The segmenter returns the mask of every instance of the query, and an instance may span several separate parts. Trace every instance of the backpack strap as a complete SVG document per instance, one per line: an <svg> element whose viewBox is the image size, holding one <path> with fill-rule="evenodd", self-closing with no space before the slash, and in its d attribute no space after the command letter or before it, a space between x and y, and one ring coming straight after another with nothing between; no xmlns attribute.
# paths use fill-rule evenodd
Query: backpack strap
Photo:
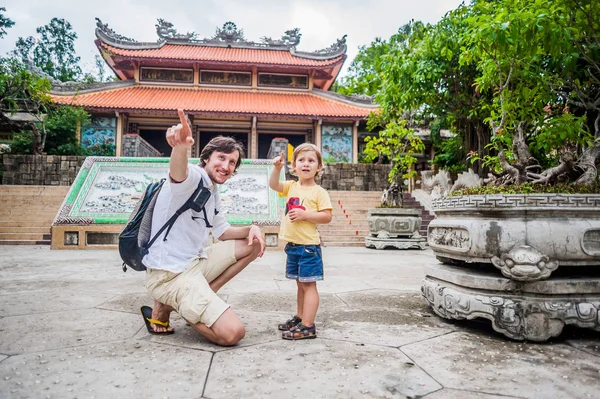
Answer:
<svg viewBox="0 0 600 399"><path fill-rule="evenodd" d="M194 192L190 197L161 228L151 239L148 243L143 249L144 255L148 253L148 250L164 230L167 229L163 241L166 241L169 233L175 222L180 215L191 208L192 202L193 199L200 190L204 187L203 184L202 178L201 178L198 186ZM211 227L208 222L205 218L205 220L207 227ZM202 209L206 218L206 212L204 206Z"/></svg>

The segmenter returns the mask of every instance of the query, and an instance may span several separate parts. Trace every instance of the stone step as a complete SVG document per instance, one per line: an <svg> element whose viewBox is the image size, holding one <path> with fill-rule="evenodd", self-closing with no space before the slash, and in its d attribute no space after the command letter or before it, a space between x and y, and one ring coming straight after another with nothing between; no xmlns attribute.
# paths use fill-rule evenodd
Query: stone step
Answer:
<svg viewBox="0 0 600 399"><path fill-rule="evenodd" d="M363 221L351 224L347 223L331 223L327 225L319 225L318 227L319 231L333 231L342 229L357 230L368 230L369 228L368 223Z"/></svg>
<svg viewBox="0 0 600 399"><path fill-rule="evenodd" d="M330 243L328 242L324 242L324 246L327 247L363 247L365 246L364 241L362 242L334 242Z"/></svg>
<svg viewBox="0 0 600 399"><path fill-rule="evenodd" d="M20 196L4 195L0 195L0 199L4 205L21 204L23 203L28 204L56 204L60 205L66 196L34 196L36 195L28 196Z"/></svg>
<svg viewBox="0 0 600 399"><path fill-rule="evenodd" d="M70 188L69 186L22 186L0 185L0 195L6 195L25 196L29 195L44 196L61 196L64 198L67 194Z"/></svg>
<svg viewBox="0 0 600 399"><path fill-rule="evenodd" d="M334 236L330 236L326 239L322 239L325 243L346 242L363 242L364 244L364 236L340 236L338 237Z"/></svg>
<svg viewBox="0 0 600 399"><path fill-rule="evenodd" d="M51 241L50 239L46 240L0 240L0 245L50 245Z"/></svg>
<svg viewBox="0 0 600 399"><path fill-rule="evenodd" d="M56 205L46 204L34 204L36 205L28 204L21 204L8 208L3 206L3 215L21 215L25 213L42 213L46 215L52 214L52 220L60 208L60 204Z"/></svg>
<svg viewBox="0 0 600 399"><path fill-rule="evenodd" d="M0 226L0 233L34 233L45 234L50 232L50 226L40 227L32 227L10 226Z"/></svg>
<svg viewBox="0 0 600 399"><path fill-rule="evenodd" d="M2 219L0 222L0 227L45 227L50 228L53 219L49 222L46 220L31 221L19 220L10 220Z"/></svg>
<svg viewBox="0 0 600 399"><path fill-rule="evenodd" d="M368 229L364 230L352 230L346 229L332 230L324 232L319 228L320 235L321 234L326 233L328 238L329 237L363 237L369 234L369 230Z"/></svg>
<svg viewBox="0 0 600 399"><path fill-rule="evenodd" d="M50 226L57 212L53 211L46 212L38 211L32 212L27 209L23 209L21 213L17 212L5 213L1 216L4 221L8 222L15 223L23 221L31 221L47 223Z"/></svg>
<svg viewBox="0 0 600 399"><path fill-rule="evenodd" d="M25 240L50 240L52 235L48 232L49 233L0 233L0 240L20 240L18 241Z"/></svg>

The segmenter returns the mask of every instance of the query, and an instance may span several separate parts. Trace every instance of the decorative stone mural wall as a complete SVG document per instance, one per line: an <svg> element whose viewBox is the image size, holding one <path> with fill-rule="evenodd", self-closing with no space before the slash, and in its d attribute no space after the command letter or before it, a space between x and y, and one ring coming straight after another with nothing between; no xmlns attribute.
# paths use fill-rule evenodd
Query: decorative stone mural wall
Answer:
<svg viewBox="0 0 600 399"><path fill-rule="evenodd" d="M322 125L322 155L325 162L352 162L352 150L353 146L352 139L352 126Z"/></svg>
<svg viewBox="0 0 600 399"><path fill-rule="evenodd" d="M43 185L68 186L72 184L79 170L86 157L72 156L21 155L15 155L5 154L0 156L2 159L2 165L3 169L2 180L2 185Z"/></svg>
<svg viewBox="0 0 600 399"><path fill-rule="evenodd" d="M81 140L82 146L88 149L91 149L98 146L105 145L110 146L113 150L113 155L115 146L117 121L116 117L92 117L90 124L83 126L81 134Z"/></svg>
<svg viewBox="0 0 600 399"><path fill-rule="evenodd" d="M7 185L71 185L86 157L70 156L42 156L5 154L0 156L4 172L1 184ZM381 191L388 187L387 176L390 169L390 165L354 164L333 163L327 164L320 182L323 187L329 190L356 191ZM124 139L124 149L126 141ZM132 143L136 142L135 138Z"/></svg>

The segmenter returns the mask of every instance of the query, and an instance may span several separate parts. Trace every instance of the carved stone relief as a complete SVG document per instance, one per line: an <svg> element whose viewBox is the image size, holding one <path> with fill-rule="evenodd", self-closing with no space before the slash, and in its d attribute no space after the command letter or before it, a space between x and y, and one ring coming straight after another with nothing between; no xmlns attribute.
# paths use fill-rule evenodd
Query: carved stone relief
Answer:
<svg viewBox="0 0 600 399"><path fill-rule="evenodd" d="M484 318L490 320L494 329L508 337L518 340L545 341L560 334L565 324L571 324L600 331L600 320L598 316L600 307L600 297L564 299L559 297L553 300L549 300L536 297L521 297L488 293L475 293L471 290L465 290L447 283L434 281L426 277L421 287L422 295L437 315L449 319L467 319Z"/></svg>
<svg viewBox="0 0 600 399"><path fill-rule="evenodd" d="M470 246L470 238L468 230L463 228L449 227L436 227L429 230L428 234L428 238L430 245L434 245L450 247L461 249L468 249Z"/></svg>
<svg viewBox="0 0 600 399"><path fill-rule="evenodd" d="M502 274L509 278L520 281L535 281L548 278L552 272L557 269L559 265L558 261L551 260L548 256L542 254L533 247L527 245L524 245L513 248L508 254L502 254L500 257L494 256L491 259L492 264L501 270Z"/></svg>

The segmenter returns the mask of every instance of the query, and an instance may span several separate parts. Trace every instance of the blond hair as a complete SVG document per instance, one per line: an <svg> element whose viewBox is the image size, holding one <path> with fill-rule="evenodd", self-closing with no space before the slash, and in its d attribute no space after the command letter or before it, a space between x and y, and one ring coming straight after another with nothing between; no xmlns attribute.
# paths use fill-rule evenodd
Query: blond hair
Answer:
<svg viewBox="0 0 600 399"><path fill-rule="evenodd" d="M311 143L303 143L295 147L292 157L292 165L295 165L298 155L303 152L314 151L317 157L318 162L318 166L320 169L314 177L321 177L323 170L324 166L320 149L315 145ZM290 170L291 175L295 175L295 171Z"/></svg>

